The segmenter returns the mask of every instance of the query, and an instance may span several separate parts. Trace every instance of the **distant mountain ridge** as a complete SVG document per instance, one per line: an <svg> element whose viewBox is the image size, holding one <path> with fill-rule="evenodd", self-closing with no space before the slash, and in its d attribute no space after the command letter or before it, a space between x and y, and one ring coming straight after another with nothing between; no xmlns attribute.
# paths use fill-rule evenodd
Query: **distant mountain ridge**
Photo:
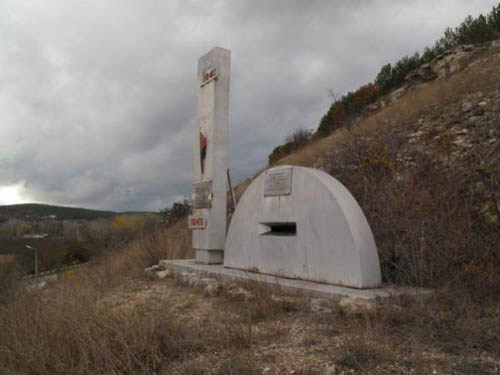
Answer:
<svg viewBox="0 0 500 375"><path fill-rule="evenodd" d="M69 220L85 219L90 220L101 218L111 217L119 214L118 212L101 210L97 210L75 207L68 207L53 205L29 203L29 204L0 205L0 217L9 218L30 218L34 219L53 218Z"/></svg>

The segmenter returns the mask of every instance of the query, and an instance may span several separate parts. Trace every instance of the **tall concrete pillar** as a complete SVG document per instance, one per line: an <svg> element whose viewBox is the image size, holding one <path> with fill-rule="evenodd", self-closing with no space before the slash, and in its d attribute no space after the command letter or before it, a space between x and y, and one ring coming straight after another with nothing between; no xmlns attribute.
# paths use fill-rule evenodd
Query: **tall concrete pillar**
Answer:
<svg viewBox="0 0 500 375"><path fill-rule="evenodd" d="M196 258L199 263L212 264L222 263L226 232L226 208L228 152L229 102L230 72L230 51L217 46L198 60L197 89L196 122L194 149L193 186L192 196L193 200L193 213L189 218L189 226L193 231L193 247L196 251Z"/></svg>

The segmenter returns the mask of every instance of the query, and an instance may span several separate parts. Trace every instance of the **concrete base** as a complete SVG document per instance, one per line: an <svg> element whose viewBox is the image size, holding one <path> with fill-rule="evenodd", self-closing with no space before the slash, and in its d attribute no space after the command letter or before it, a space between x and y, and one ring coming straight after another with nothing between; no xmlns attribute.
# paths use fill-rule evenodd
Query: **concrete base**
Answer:
<svg viewBox="0 0 500 375"><path fill-rule="evenodd" d="M171 270L175 272L193 272L205 277L210 277L222 280L255 280L266 284L272 287L288 292L304 294L315 297L339 300L345 297L349 297L358 298L369 302L373 302L378 299L384 299L394 297L407 296L419 299L429 297L433 294L432 290L421 288L417 288L401 287L389 285L378 288L370 289L357 289L333 285L293 279L289 279L280 277L227 268L221 265L210 265L200 264L194 259L189 259L185 260L161 260L160 264L163 268Z"/></svg>
<svg viewBox="0 0 500 375"><path fill-rule="evenodd" d="M223 250L204 250L196 249L196 262L202 264L208 265L221 264L223 263Z"/></svg>

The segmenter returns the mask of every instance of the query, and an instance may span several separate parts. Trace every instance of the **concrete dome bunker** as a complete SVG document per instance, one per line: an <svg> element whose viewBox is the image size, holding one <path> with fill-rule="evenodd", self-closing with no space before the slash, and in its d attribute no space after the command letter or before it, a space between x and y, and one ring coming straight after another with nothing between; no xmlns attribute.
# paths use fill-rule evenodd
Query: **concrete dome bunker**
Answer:
<svg viewBox="0 0 500 375"><path fill-rule="evenodd" d="M315 169L295 166L281 166L264 171L251 184L240 199L230 224L224 254L224 267L255 271L260 273L358 288L373 288L380 285L381 277L378 253L370 227L360 207L346 188L338 180L323 172Z"/></svg>

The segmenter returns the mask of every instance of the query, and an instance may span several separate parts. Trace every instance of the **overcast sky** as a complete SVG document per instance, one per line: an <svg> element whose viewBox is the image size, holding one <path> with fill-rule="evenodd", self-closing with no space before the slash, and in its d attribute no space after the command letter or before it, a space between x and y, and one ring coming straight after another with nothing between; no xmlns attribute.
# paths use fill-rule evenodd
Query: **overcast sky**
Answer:
<svg viewBox="0 0 500 375"><path fill-rule="evenodd" d="M158 210L191 193L192 145L195 134L195 100L197 59L216 45L232 50L230 117L230 166L234 179L239 180L266 166L268 153L296 128L315 128L331 103L329 89L340 95L372 80L382 65L433 44L447 26L456 26L469 14L487 13L497 1L473 0L258 1L68 0L0 0L0 204L27 201L118 210Z"/></svg>

